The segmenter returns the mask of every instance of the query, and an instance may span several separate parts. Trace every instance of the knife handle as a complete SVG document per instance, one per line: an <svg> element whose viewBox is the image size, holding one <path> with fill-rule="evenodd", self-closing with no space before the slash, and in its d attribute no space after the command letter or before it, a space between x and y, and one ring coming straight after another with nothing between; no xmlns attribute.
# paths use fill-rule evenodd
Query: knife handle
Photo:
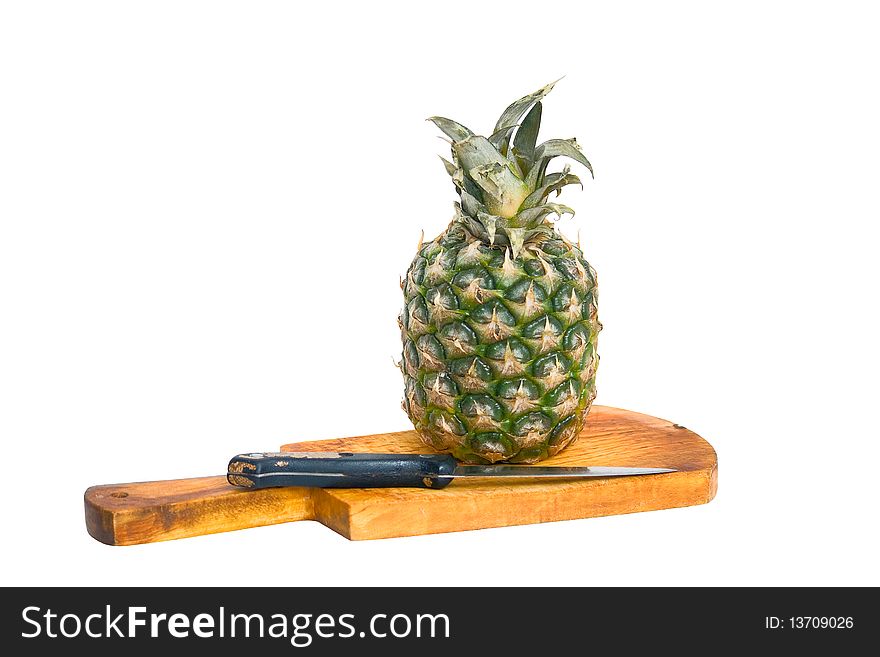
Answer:
<svg viewBox="0 0 880 657"><path fill-rule="evenodd" d="M254 453L240 454L231 460L228 467L227 480L233 486L255 489L286 486L333 488L364 488L409 487L439 489L450 484L457 464L453 456L444 454L385 454L318 452L298 452L294 453Z"/></svg>

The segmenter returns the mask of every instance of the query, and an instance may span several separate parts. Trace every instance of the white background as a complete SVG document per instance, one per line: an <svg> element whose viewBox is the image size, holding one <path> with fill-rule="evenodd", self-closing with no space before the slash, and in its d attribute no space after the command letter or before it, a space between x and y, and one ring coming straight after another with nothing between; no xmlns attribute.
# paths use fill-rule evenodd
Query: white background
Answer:
<svg viewBox="0 0 880 657"><path fill-rule="evenodd" d="M871 3L695 2L448 2L440 3L10 2L0 8L0 435L4 449L2 584L234 584L233 572L272 572L265 580L284 585L423 584L425 571L437 583L601 585L878 585L877 522L880 437L876 422L878 354L877 265L880 164L877 15ZM319 524L305 522L137 547L111 549L84 532L81 493L92 484L220 474L231 455L297 440L407 429L396 358L399 281L422 231L434 237L452 217L453 190L435 155L445 151L426 116L444 114L485 133L508 102L566 74L545 103L543 137L577 137L596 169L596 180L562 195L579 213L561 229L581 238L601 283L599 403L629 408L682 423L711 441L720 455L720 490L707 506L618 517L361 543L349 542Z"/></svg>

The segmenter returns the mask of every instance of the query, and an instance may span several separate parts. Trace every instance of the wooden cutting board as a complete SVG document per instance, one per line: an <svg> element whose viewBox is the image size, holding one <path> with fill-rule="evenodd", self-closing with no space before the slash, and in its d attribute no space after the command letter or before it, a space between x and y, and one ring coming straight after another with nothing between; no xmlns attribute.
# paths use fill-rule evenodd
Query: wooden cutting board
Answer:
<svg viewBox="0 0 880 657"><path fill-rule="evenodd" d="M717 487L717 459L713 447L698 435L672 422L620 409L594 405L579 441L541 465L667 467L679 470L673 473L646 476L573 480L456 480L445 489L329 489L283 488L247 490L229 486L224 476L98 486L85 491L85 523L91 536L109 545L133 545L301 520L317 520L347 538L357 540L407 536L613 515L705 504L714 498ZM428 451L413 430L377 435L285 444L280 451L341 451L387 453L421 453Z"/></svg>

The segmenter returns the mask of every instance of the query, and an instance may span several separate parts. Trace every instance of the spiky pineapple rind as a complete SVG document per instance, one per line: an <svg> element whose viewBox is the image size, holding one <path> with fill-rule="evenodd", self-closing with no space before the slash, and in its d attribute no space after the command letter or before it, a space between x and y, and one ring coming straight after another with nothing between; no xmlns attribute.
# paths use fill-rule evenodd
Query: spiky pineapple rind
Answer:
<svg viewBox="0 0 880 657"><path fill-rule="evenodd" d="M423 440L436 450L447 451L466 462L535 462L557 453L576 439L595 395L596 347L600 325L597 318L595 273L585 260L579 248L548 229L525 245L518 259L513 260L502 246L487 247L460 223L454 221L440 237L422 246L407 273L404 283L405 305L400 318L404 348L401 366L405 380L404 408Z"/></svg>

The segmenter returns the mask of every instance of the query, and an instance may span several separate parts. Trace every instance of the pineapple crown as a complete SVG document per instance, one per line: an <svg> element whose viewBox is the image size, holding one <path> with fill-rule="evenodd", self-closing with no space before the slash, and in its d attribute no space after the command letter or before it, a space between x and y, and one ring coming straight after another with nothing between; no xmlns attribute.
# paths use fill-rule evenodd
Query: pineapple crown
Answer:
<svg viewBox="0 0 880 657"><path fill-rule="evenodd" d="M514 102L504 110L488 138L475 134L465 126L446 118L437 116L429 118L451 141L452 162L440 157L460 196L460 202L456 203L456 219L465 225L475 236L492 245L509 246L515 259L530 235L546 230L545 221L549 215L575 214L568 206L549 202L549 195L554 192L558 196L565 185L582 183L567 165L561 172L547 173L547 167L551 159L558 156L566 156L584 165L593 174L592 167L574 139L550 139L536 146L542 113L541 99L554 88L554 82Z"/></svg>

